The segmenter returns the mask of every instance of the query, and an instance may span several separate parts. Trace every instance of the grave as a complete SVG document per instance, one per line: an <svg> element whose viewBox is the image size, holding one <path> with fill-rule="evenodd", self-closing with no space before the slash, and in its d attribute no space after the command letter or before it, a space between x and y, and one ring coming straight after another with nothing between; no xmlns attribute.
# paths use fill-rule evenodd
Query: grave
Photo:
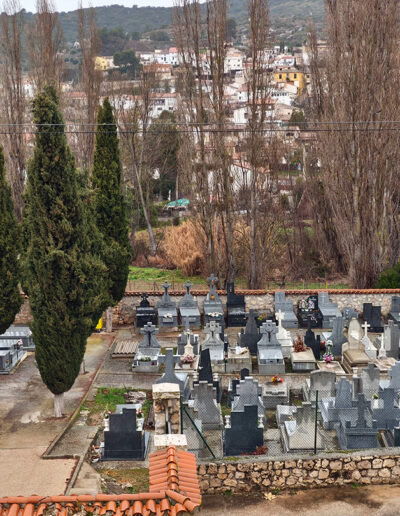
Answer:
<svg viewBox="0 0 400 516"><path fill-rule="evenodd" d="M318 391L318 399L320 400L323 398L330 397L334 396L336 388L335 385L336 379L336 375L334 372L318 370L310 372L310 378L306 379L306 383L307 387L303 389L303 393L304 399L308 401L315 402L316 398L316 391Z"/></svg>
<svg viewBox="0 0 400 516"><path fill-rule="evenodd" d="M182 355L177 354L181 359L179 363L176 364L175 369L178 371L193 371L193 374L197 370L198 366L199 359L199 355L194 353L194 349L190 342L190 333L187 336L187 343L183 351L184 351Z"/></svg>
<svg viewBox="0 0 400 516"><path fill-rule="evenodd" d="M247 376L250 376L250 371L246 368L245 368L240 371L240 378L230 378L229 381L227 397L227 407L231 407L234 398L237 394L237 385L239 385L240 381L240 380L244 380Z"/></svg>
<svg viewBox="0 0 400 516"><path fill-rule="evenodd" d="M264 428L262 420L258 417L257 406L245 406L240 410L232 410L231 415L226 417L226 421L224 433L224 456L230 456L254 453L258 447L263 446L264 442L263 436Z"/></svg>
<svg viewBox="0 0 400 516"><path fill-rule="evenodd" d="M282 326L286 329L294 328L298 328L298 321L295 313L293 307L293 301L286 301L286 296L285 292L279 291L275 291L275 313L281 311L283 314L282 322Z"/></svg>
<svg viewBox="0 0 400 516"><path fill-rule="evenodd" d="M256 314L254 310L250 309L244 333L242 332L238 334L238 342L241 347L247 347L251 355L257 355L257 344L260 339L260 335L256 321Z"/></svg>
<svg viewBox="0 0 400 516"><path fill-rule="evenodd" d="M162 377L156 380L156 384L166 383L169 384L178 384L179 386L182 397L186 400L190 398L190 389L189 378L188 373L184 372L175 372L174 368L176 363L180 362L181 356L173 354L173 348L167 348L165 351L165 355L159 355L158 359L160 364L161 363L165 364L165 371Z"/></svg>
<svg viewBox="0 0 400 516"><path fill-rule="evenodd" d="M316 360L320 360L321 349L320 344L320 340L317 341L316 337L314 333L311 328L312 326L311 319L309 316L308 321L308 325L306 333L304 339L305 346L311 349Z"/></svg>
<svg viewBox="0 0 400 516"><path fill-rule="evenodd" d="M190 292L190 289L192 285L190 281L187 281L184 286L185 286L186 292L183 298L179 303L179 309L182 323L185 327L187 326L194 328L200 328L201 324L200 313L197 302Z"/></svg>
<svg viewBox="0 0 400 516"><path fill-rule="evenodd" d="M279 375L285 373L285 366L282 352L280 344L276 338L278 330L275 323L271 321L266 321L262 326L260 330L261 338L258 343L258 362L259 374L269 374L273 375L277 374Z"/></svg>
<svg viewBox="0 0 400 516"><path fill-rule="evenodd" d="M372 416L376 423L378 430L389 430L393 432L394 428L395 427L399 426L400 418L400 409L398 405L398 397L393 388L386 388L379 392L379 399L372 399Z"/></svg>
<svg viewBox="0 0 400 516"><path fill-rule="evenodd" d="M280 310L276 314L276 318L278 322L278 331L276 335L277 340L281 346L283 357L290 357L290 353L292 352L293 348L293 344L290 332L283 327L282 322L284 317L284 313Z"/></svg>
<svg viewBox="0 0 400 516"><path fill-rule="evenodd" d="M234 347L228 347L226 363L224 368L224 372L229 373L234 373L244 368L249 369L247 370L252 371L252 361L250 353L248 349L238 346Z"/></svg>
<svg viewBox="0 0 400 516"><path fill-rule="evenodd" d="M140 331L143 335L143 339L140 343L134 360L132 366L133 370L137 372L158 372L158 359L161 349L161 347L155 336L158 332L158 329L149 321Z"/></svg>
<svg viewBox="0 0 400 516"><path fill-rule="evenodd" d="M204 317L204 323L206 324L213 321L221 322L221 328L223 332L222 321L224 316L223 311L223 307L222 303L219 298L218 294L216 290L216 284L219 279L212 274L207 280L210 286L210 290L207 295L203 305Z"/></svg>
<svg viewBox="0 0 400 516"><path fill-rule="evenodd" d="M342 316L338 316L333 318L332 325L332 333L328 334L324 334L325 341L330 340L332 343L332 352L333 356L338 357L342 357L342 350L343 344L347 343L347 340L343 333L344 325L344 321Z"/></svg>
<svg viewBox="0 0 400 516"><path fill-rule="evenodd" d="M281 433L281 439L285 453L303 453L313 451L314 447L315 421L315 410L311 403L305 402L300 405L293 414L293 420L283 421L283 423L280 427ZM316 446L317 450L322 450L324 447L321 432L317 427Z"/></svg>
<svg viewBox="0 0 400 516"><path fill-rule="evenodd" d="M136 326L139 328L143 328L146 324L150 323L151 324L156 325L157 321L156 314L154 307L150 306L150 302L148 300L148 295L145 291L141 296L141 301L138 307L136 307Z"/></svg>
<svg viewBox="0 0 400 516"><path fill-rule="evenodd" d="M389 387L394 389L396 393L400 393L400 362L398 361L389 369L388 376L389 374L389 379L381 380L379 385L381 389L384 389Z"/></svg>
<svg viewBox="0 0 400 516"><path fill-rule="evenodd" d="M227 327L244 327L246 324L245 300L245 296L236 294L235 291L234 282L230 283L227 283Z"/></svg>
<svg viewBox="0 0 400 516"><path fill-rule="evenodd" d="M258 382L249 376L240 381L236 388L236 394L233 400L232 405L232 411L242 411L245 406L258 406L258 416L263 418L264 423L265 421L265 408L261 397L262 395L262 389Z"/></svg>
<svg viewBox="0 0 400 516"><path fill-rule="evenodd" d="M397 325L400 325L400 296L393 296L392 299L391 308L389 314L389 319L393 320Z"/></svg>
<svg viewBox="0 0 400 516"><path fill-rule="evenodd" d="M206 381L214 386L216 390L216 397L217 403L220 403L223 394L220 382L218 375L213 373L209 349L203 349L200 354L200 358L198 368L198 378L193 378L193 385L201 381Z"/></svg>
<svg viewBox="0 0 400 516"><path fill-rule="evenodd" d="M346 326L347 327L350 322L352 318L358 319L358 313L354 308L350 307L344 307L343 310L343 318L344 326Z"/></svg>
<svg viewBox="0 0 400 516"><path fill-rule="evenodd" d="M318 404L320 410L323 427L326 430L333 430L340 420L339 416L340 414L350 417L348 416L358 410L354 407L353 398L353 386L351 382L344 378L340 378L336 385L336 392L334 396L328 397L324 397L322 396Z"/></svg>
<svg viewBox="0 0 400 516"><path fill-rule="evenodd" d="M293 351L290 358L293 372L299 372L303 373L312 371L316 369L317 362L314 355L313 351L311 349L307 349L299 352Z"/></svg>
<svg viewBox="0 0 400 516"><path fill-rule="evenodd" d="M375 360L377 357L377 350L373 343L371 341L368 336L368 329L369 325L367 321L365 321L363 325L364 330L364 334L362 338L361 339L361 343L363 344L365 352L367 355L371 360Z"/></svg>
<svg viewBox="0 0 400 516"><path fill-rule="evenodd" d="M286 421L292 421L294 417L293 418L295 411L296 413L296 406L286 405L278 405L276 408L276 418L277 426L280 427Z"/></svg>
<svg viewBox="0 0 400 516"><path fill-rule="evenodd" d="M340 363L340 362L334 360L330 362L320 361L317 362L317 366L318 370L323 371L331 372L335 373L336 377L344 376L347 374L342 367Z"/></svg>
<svg viewBox="0 0 400 516"><path fill-rule="evenodd" d="M378 394L379 390L380 378L380 371L373 363L369 363L367 367L361 370L360 379L359 392L363 394L367 400L371 400L374 396Z"/></svg>
<svg viewBox="0 0 400 516"><path fill-rule="evenodd" d="M381 306L375 306L370 303L363 303L363 317L364 321L367 321L370 326L370 331L375 333L379 333L383 332L383 326L381 310Z"/></svg>
<svg viewBox="0 0 400 516"><path fill-rule="evenodd" d="M386 352L387 357L394 358L395 360L399 360L399 352L400 332L400 328L393 320L389 320L387 325L384 329L384 337Z"/></svg>
<svg viewBox="0 0 400 516"><path fill-rule="evenodd" d="M104 431L104 443L103 460L144 460L148 441L148 433L138 429L138 422L136 409L124 408L121 413L111 414L109 420L109 430Z"/></svg>
<svg viewBox="0 0 400 516"><path fill-rule="evenodd" d="M204 331L206 338L202 344L202 350L209 349L210 353L211 362L215 365L220 364L218 365L224 364L224 343L220 337L221 329L219 324L214 321L211 321L206 324Z"/></svg>
<svg viewBox="0 0 400 516"><path fill-rule="evenodd" d="M168 290L171 286L166 280L162 285L164 292L162 297L160 301L157 305L158 315L158 324L160 328L176 329L178 325L178 321L176 304L171 298L168 292Z"/></svg>
<svg viewBox="0 0 400 516"><path fill-rule="evenodd" d="M357 412L345 415L339 414L339 423L336 427L339 442L341 449L364 449L375 448L379 446L377 437L378 431L376 422L372 418L369 403L365 399L364 394L358 394L357 407Z"/></svg>
<svg viewBox="0 0 400 516"><path fill-rule="evenodd" d="M177 353L182 356L185 352L185 348L189 343L193 348L193 353L198 356L199 352L199 335L192 332L189 326L188 318L186 320L186 324L185 331L178 335L177 349Z"/></svg>
<svg viewBox="0 0 400 516"><path fill-rule="evenodd" d="M18 339L11 338L7 339L3 338L0 341L0 374L7 374L11 372L16 366L27 354L26 348L24 349L22 341Z"/></svg>
<svg viewBox="0 0 400 516"><path fill-rule="evenodd" d="M342 346L343 351L342 362L343 367L347 372L352 373L368 365L370 359L364 350L364 345L361 341L363 334L360 323L355 319L351 319L348 330L348 343Z"/></svg>
<svg viewBox="0 0 400 516"><path fill-rule="evenodd" d="M341 317L342 315L338 308L337 304L333 303L329 300L329 296L327 292L318 292L318 307L321 313L322 317L322 328L333 328L333 322L336 317Z"/></svg>
<svg viewBox="0 0 400 516"><path fill-rule="evenodd" d="M221 429L223 424L221 410L219 405L216 401L216 390L214 386L206 381L200 381L193 386L192 399L193 397L192 404L189 400L189 406L193 409L195 418L201 420L203 430L217 429Z"/></svg>
<svg viewBox="0 0 400 516"><path fill-rule="evenodd" d="M277 381L277 382L270 381L262 385L262 397L263 403L266 409L276 409L278 405L289 405L289 394L290 394L287 382L282 379L282 382Z"/></svg>
<svg viewBox="0 0 400 516"><path fill-rule="evenodd" d="M12 325L6 330L7 331L0 336L0 346L2 345L1 341L3 340L22 341L22 346L25 351L34 351L35 347L31 331L29 327L27 326Z"/></svg>
<svg viewBox="0 0 400 516"><path fill-rule="evenodd" d="M301 299L298 303L298 307L297 316L301 327L306 328L308 327L308 317L310 317L311 321L312 328L322 328L322 316L318 308L318 297L314 295L311 295L306 298Z"/></svg>

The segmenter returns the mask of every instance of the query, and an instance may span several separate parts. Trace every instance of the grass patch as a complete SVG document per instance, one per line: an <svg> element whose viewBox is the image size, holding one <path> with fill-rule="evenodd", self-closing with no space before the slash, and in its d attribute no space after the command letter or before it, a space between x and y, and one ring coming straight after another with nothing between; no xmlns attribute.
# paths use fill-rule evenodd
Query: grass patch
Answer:
<svg viewBox="0 0 400 516"><path fill-rule="evenodd" d="M116 469L98 468L97 471L104 477L111 479L120 484L129 484L129 486L125 488L126 492L134 494L148 492L149 488L149 471L147 468L123 469Z"/></svg>
<svg viewBox="0 0 400 516"><path fill-rule="evenodd" d="M165 281L183 283L188 279L195 284L206 284L205 278L198 276L193 276L189 277L177 269L173 270L154 268L156 267L140 267L130 266L128 280L136 280L154 282L161 282L161 283Z"/></svg>
<svg viewBox="0 0 400 516"><path fill-rule="evenodd" d="M95 404L93 408L97 411L102 411L109 410L114 412L118 404L125 404L125 399L123 395L127 392L127 388L107 388L103 387L98 389L94 400L94 404Z"/></svg>

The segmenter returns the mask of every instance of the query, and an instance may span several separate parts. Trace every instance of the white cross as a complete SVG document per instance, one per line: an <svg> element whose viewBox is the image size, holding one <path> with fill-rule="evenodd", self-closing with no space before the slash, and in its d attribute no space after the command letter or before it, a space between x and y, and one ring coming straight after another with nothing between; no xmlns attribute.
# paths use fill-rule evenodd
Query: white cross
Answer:
<svg viewBox="0 0 400 516"><path fill-rule="evenodd" d="M363 325L364 333L364 337L368 337L368 329L370 326L366 320Z"/></svg>

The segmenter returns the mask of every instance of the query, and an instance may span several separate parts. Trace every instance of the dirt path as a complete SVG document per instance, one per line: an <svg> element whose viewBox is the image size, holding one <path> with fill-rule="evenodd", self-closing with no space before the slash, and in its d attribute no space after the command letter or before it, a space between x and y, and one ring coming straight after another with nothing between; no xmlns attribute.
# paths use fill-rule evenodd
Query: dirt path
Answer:
<svg viewBox="0 0 400 516"><path fill-rule="evenodd" d="M281 494L271 501L264 500L261 495L236 497L218 496L207 497L203 498L202 516L286 516L370 516L398 516L400 512L400 486L381 486L328 488L308 490L289 494Z"/></svg>

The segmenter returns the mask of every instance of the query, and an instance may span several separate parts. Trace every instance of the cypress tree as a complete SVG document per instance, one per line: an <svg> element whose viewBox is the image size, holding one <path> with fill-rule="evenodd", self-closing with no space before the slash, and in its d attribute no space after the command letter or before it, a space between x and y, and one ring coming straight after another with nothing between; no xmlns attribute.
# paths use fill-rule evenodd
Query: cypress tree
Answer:
<svg viewBox="0 0 400 516"><path fill-rule="evenodd" d="M61 417L63 409L63 394L71 388L79 372L85 350L87 338L93 330L97 318L108 303L106 293L107 283L106 268L101 258L101 245L96 252L96 241L91 233L93 226L91 220L90 197L81 178L77 174L74 158L68 146L63 126L63 119L59 111L57 96L54 87L47 87L34 99L33 116L37 129L34 153L28 165L28 178L24 218L25 237L27 242L24 271L33 317L32 331L36 347L36 359L42 379L51 392L55 395L55 416Z"/></svg>
<svg viewBox="0 0 400 516"><path fill-rule="evenodd" d="M108 99L105 99L102 106L98 109L95 147L92 178L92 184L96 194L96 215L97 225L104 237L106 248L104 260L107 266L110 281L109 286L109 294L113 305L117 304L122 298L124 294L128 277L131 254L131 249L129 239L128 222L126 206L122 192L122 169L119 151L119 144L116 124L111 105ZM110 331L110 320L108 316L107 330Z"/></svg>
<svg viewBox="0 0 400 516"><path fill-rule="evenodd" d="M22 303L22 299L19 288L19 268L18 257L20 250L20 238L18 225L14 213L11 190L6 182L5 175L4 156L2 148L0 146L0 335L6 331L9 326L13 323L15 316L18 312Z"/></svg>

